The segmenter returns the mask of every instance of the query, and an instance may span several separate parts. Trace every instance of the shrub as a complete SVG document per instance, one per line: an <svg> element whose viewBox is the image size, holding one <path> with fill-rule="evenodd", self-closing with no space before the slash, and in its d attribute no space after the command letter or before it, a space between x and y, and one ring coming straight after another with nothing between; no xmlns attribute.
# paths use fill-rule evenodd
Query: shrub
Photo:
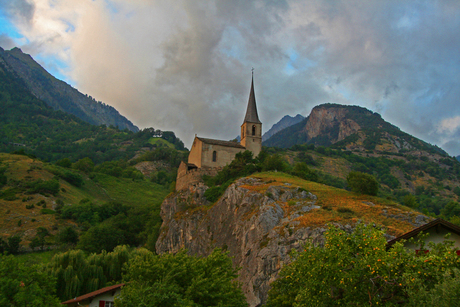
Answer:
<svg viewBox="0 0 460 307"><path fill-rule="evenodd" d="M58 180L54 179L45 181L41 179L39 179L29 184L29 190L26 192L29 194L33 194L37 193L44 194L49 193L55 195L59 192L60 188L60 186Z"/></svg>
<svg viewBox="0 0 460 307"><path fill-rule="evenodd" d="M53 214L57 213L55 211L51 209L48 209L44 208L46 209L41 209L40 212L42 214Z"/></svg>
<svg viewBox="0 0 460 307"><path fill-rule="evenodd" d="M356 193L362 194L373 195L373 196L377 195L379 186L377 181L374 176L365 173L357 172L350 172L347 177L347 183L351 190Z"/></svg>
<svg viewBox="0 0 460 307"><path fill-rule="evenodd" d="M310 170L306 163L302 162L296 164L291 172L292 175L299 177L306 180L313 181L318 181L318 176L314 171Z"/></svg>

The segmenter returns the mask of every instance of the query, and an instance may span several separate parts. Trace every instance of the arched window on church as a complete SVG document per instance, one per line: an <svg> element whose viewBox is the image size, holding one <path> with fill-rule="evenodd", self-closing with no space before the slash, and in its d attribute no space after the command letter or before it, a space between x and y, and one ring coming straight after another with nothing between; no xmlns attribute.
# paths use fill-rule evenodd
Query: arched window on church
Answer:
<svg viewBox="0 0 460 307"><path fill-rule="evenodd" d="M212 157L212 161L215 162L217 161L217 152L215 151L213 151Z"/></svg>
<svg viewBox="0 0 460 307"><path fill-rule="evenodd" d="M254 124L252 127L252 135L255 135L256 133L256 127Z"/></svg>

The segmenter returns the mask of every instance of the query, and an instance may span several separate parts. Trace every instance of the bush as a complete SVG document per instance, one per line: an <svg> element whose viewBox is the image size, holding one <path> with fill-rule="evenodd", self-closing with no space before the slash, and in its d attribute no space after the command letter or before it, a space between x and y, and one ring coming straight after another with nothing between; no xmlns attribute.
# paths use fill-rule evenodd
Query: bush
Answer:
<svg viewBox="0 0 460 307"><path fill-rule="evenodd" d="M309 169L306 163L302 162L296 164L291 172L292 175L299 177L306 180L318 182L318 175L313 171Z"/></svg>
<svg viewBox="0 0 460 307"><path fill-rule="evenodd" d="M365 173L357 172L350 172L347 177L347 183L349 187L353 192L361 194L373 195L373 196L377 195L379 186L377 181L374 176Z"/></svg>
<svg viewBox="0 0 460 307"><path fill-rule="evenodd" d="M76 162L72 165L73 167L74 168L86 173L92 172L94 168L94 163L90 158L86 157L86 158L81 159Z"/></svg>
<svg viewBox="0 0 460 307"><path fill-rule="evenodd" d="M53 214L57 213L55 211L51 209L48 209L44 208L46 209L41 209L40 212L42 214Z"/></svg>
<svg viewBox="0 0 460 307"><path fill-rule="evenodd" d="M60 184L59 184L58 180L54 179L45 181L41 179L39 179L29 184L29 190L26 192L29 194L34 194L36 193L45 194L49 193L55 195L59 192L60 188Z"/></svg>
<svg viewBox="0 0 460 307"><path fill-rule="evenodd" d="M267 157L264 162L262 167L264 171L270 171L272 170L277 171L284 172L288 169L288 165L284 158L280 155L278 154L274 154L274 155Z"/></svg>
<svg viewBox="0 0 460 307"><path fill-rule="evenodd" d="M72 227L71 226L67 226L59 232L56 239L58 243L65 244L70 244L74 245L78 243L78 234L76 230Z"/></svg>

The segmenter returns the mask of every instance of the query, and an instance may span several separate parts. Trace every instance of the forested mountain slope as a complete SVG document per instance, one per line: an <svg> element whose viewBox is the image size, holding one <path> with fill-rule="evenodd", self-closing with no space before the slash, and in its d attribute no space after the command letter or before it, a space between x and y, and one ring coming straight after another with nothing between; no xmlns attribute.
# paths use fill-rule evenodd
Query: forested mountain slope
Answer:
<svg viewBox="0 0 460 307"><path fill-rule="evenodd" d="M35 97L28 89L23 80L17 77L15 73L9 70L0 61L0 151L11 152L21 149L46 161L56 161L66 157L73 162L85 157L91 158L96 164L106 161L125 159L130 159L141 150L147 151L158 145L156 139L164 139L170 145L179 149L184 149L183 143L175 137L174 132L162 132L151 128L135 133L128 130L123 131L116 128L103 125L94 126L70 114L54 110L41 100ZM154 135L162 137L153 138Z"/></svg>
<svg viewBox="0 0 460 307"><path fill-rule="evenodd" d="M115 108L98 101L91 97L83 94L66 83L57 79L50 74L29 55L24 53L18 48L6 51L0 47L0 62L3 66L3 68L15 73L24 83L30 92L36 97L42 100L55 110L60 110L64 112L72 114L84 121L96 125L111 125L119 128L122 130L127 129L136 133L139 129L135 126L126 118L119 113Z"/></svg>

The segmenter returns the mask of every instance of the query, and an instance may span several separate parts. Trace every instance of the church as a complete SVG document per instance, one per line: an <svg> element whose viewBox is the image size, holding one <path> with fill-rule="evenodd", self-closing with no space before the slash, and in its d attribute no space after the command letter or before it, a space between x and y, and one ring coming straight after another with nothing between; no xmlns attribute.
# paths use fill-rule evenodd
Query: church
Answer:
<svg viewBox="0 0 460 307"><path fill-rule="evenodd" d="M196 184L201 182L201 176L205 174L213 176L226 165L231 163L237 153L247 150L251 151L256 157L262 149L262 124L259 119L257 111L254 87L254 81L252 76L250 93L245 117L241 129L241 141L239 142L218 140L199 137L195 136L188 158L188 162L181 162L178 171L176 183L176 190L181 190L185 189L191 184Z"/></svg>

